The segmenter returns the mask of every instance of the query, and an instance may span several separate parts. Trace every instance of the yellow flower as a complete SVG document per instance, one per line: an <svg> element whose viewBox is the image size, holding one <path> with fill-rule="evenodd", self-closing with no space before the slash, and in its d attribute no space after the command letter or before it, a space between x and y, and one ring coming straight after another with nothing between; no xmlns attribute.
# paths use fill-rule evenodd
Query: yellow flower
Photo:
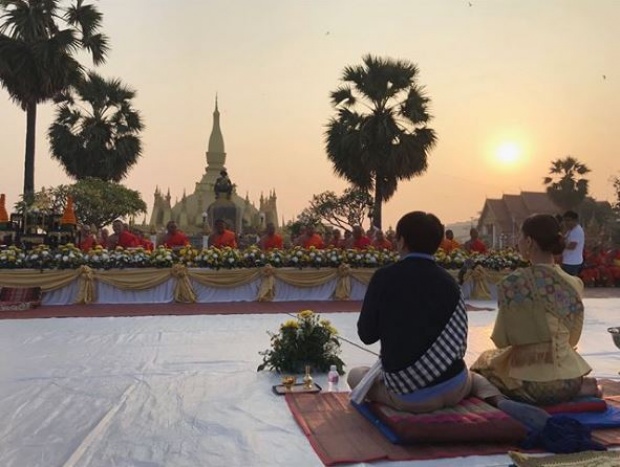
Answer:
<svg viewBox="0 0 620 467"><path fill-rule="evenodd" d="M327 328L328 327L332 324L331 323L330 321L326 319L322 319L321 321L320 319L320 325Z"/></svg>
<svg viewBox="0 0 620 467"><path fill-rule="evenodd" d="M299 327L299 325L297 321L293 320L289 320L284 323L283 323L281 327L284 329L285 328L291 328L298 329Z"/></svg>
<svg viewBox="0 0 620 467"><path fill-rule="evenodd" d="M300 312L299 311L298 316L299 318L304 319L308 318L313 316L313 312L310 310L304 310Z"/></svg>

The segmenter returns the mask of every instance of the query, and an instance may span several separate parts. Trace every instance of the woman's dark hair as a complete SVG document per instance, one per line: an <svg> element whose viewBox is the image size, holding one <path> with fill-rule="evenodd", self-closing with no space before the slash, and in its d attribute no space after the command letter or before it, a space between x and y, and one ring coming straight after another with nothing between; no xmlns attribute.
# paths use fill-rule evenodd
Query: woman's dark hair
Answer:
<svg viewBox="0 0 620 467"><path fill-rule="evenodd" d="M411 252L415 252L429 254L434 254L437 250L444 236L444 227L438 218L432 214L419 211L414 211L403 216L398 222L396 228L396 238L402 238L407 249Z"/></svg>
<svg viewBox="0 0 620 467"><path fill-rule="evenodd" d="M561 254L565 247L565 242L558 221L554 216L546 214L535 214L526 219L522 226L522 231L524 235L533 239L538 245L543 252L547 252L556 255Z"/></svg>

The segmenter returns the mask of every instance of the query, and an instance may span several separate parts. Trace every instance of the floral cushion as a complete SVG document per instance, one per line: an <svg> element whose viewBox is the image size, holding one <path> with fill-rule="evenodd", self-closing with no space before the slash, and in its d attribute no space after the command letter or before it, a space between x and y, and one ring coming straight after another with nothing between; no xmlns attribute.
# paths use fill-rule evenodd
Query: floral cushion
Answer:
<svg viewBox="0 0 620 467"><path fill-rule="evenodd" d="M415 414L397 410L379 403L364 404L370 413L376 417L375 423L383 425L380 429L391 441L399 444L455 442L519 442L525 438L527 431L526 427L500 410L477 398L469 398L460 402L457 406L423 414ZM394 435L386 435L386 429ZM369 416L360 410L363 415Z"/></svg>

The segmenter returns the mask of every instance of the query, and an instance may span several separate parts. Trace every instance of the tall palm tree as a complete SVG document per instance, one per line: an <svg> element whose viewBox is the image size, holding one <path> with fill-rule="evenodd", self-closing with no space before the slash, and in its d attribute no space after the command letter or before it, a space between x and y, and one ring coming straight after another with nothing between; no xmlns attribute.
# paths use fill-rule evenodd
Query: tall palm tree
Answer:
<svg viewBox="0 0 620 467"><path fill-rule="evenodd" d="M60 8L60 0L0 0L0 85L7 90L11 99L19 105L26 113L27 118L23 189L25 197L31 197L34 192L34 174L36 119L38 105L51 99L80 76L82 69L75 56L79 51L85 51L90 54L95 65L103 63L108 49L108 38L98 32L101 25L102 15L93 5L86 4L84 0L75 0L68 7Z"/></svg>
<svg viewBox="0 0 620 467"><path fill-rule="evenodd" d="M130 168L137 163L142 151L139 135L143 125L139 112L134 109L131 102L136 93L116 79L107 80L91 71L85 78L79 81L56 99L58 104L55 121L48 130L52 153L52 157L60 161L67 174L79 180L89 177L107 181L118 182L126 176Z"/></svg>
<svg viewBox="0 0 620 467"><path fill-rule="evenodd" d="M330 94L332 104L337 113L328 123L325 137L327 155L337 174L362 190L374 190L373 224L380 228L382 223L382 204L394 195L399 180L407 180L426 171L428 154L436 141L435 131L426 126L431 119L428 109L430 100L425 94L423 88L416 83L418 72L417 66L409 61L374 57L366 54L363 58L363 65L345 67L341 80L342 84Z"/></svg>
<svg viewBox="0 0 620 467"><path fill-rule="evenodd" d="M565 158L552 161L549 171L550 176L544 177L543 182L547 187L546 190L552 201L564 210L575 210L584 200L588 194L589 185L589 181L582 176L590 172L589 168L572 156L568 156Z"/></svg>

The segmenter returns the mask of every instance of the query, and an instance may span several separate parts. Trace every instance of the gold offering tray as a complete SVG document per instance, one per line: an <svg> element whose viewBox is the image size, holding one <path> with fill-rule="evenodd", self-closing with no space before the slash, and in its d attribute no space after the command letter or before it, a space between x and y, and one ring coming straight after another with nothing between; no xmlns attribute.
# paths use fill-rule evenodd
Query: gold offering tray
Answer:
<svg viewBox="0 0 620 467"><path fill-rule="evenodd" d="M290 389L286 388L283 384L279 384L272 387L275 394L280 395L284 395L288 393L297 393L295 394L304 393L316 393L321 392L322 388L317 384L313 382L311 388L306 388L304 383L299 383L292 385Z"/></svg>

